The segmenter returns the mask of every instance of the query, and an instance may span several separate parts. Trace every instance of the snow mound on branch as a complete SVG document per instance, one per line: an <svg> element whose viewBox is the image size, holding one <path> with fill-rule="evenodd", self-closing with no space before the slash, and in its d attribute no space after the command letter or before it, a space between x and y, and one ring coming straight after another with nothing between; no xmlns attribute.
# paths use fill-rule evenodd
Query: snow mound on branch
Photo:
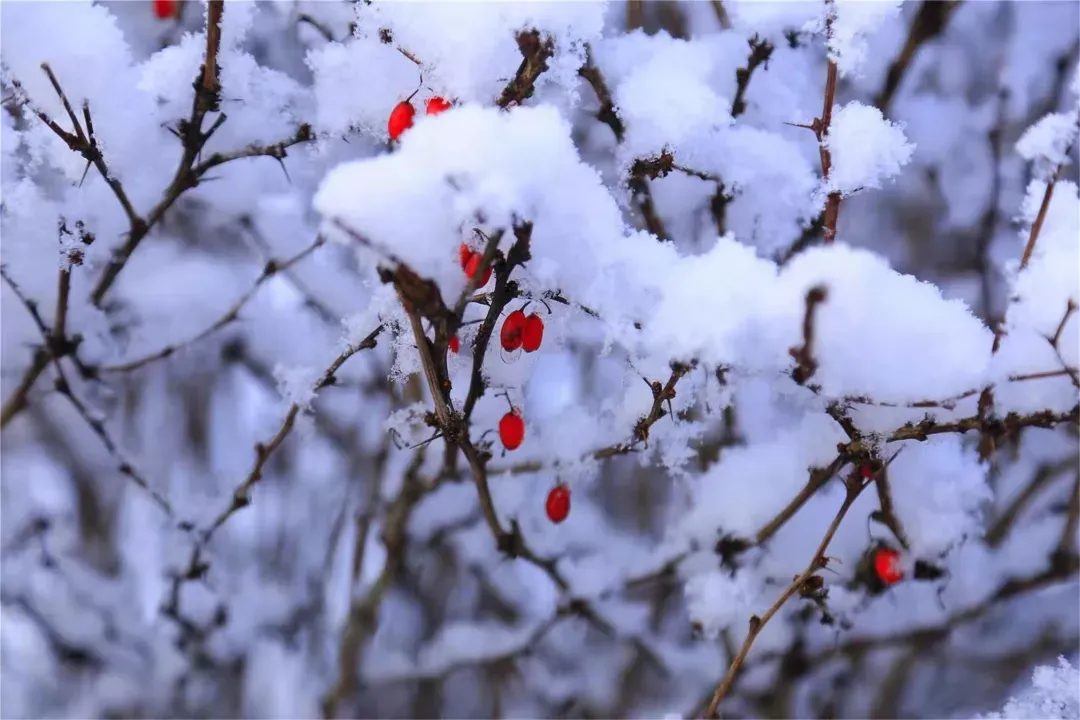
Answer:
<svg viewBox="0 0 1080 720"><path fill-rule="evenodd" d="M1061 655L1056 666L1037 666L1032 675L1032 684L1024 693L1009 699L1000 712L994 712L979 716L983 720L1064 720L1080 717L1080 673Z"/></svg>
<svg viewBox="0 0 1080 720"><path fill-rule="evenodd" d="M880 188L883 180L895 177L910 160L915 147L906 140L902 128L886 120L879 109L852 101L837 110L832 119L826 142L831 151L832 163L829 173L828 191L848 195L862 188Z"/></svg>
<svg viewBox="0 0 1080 720"><path fill-rule="evenodd" d="M379 3L357 7L355 36L345 43L331 43L309 54L308 63L314 75L318 110L317 129L336 135L357 127L385 141L387 134L386 121L393 107L424 83L414 102L418 107L435 94L462 103L493 104L515 74L523 59L515 36L520 32L534 30L553 41L553 54L536 83L537 91L549 85L564 89L571 98L576 96L579 81L577 71L585 61L585 43L600 39L606 9L606 3ZM355 86L355 92L340 92L343 86ZM420 62L419 66L406 53Z"/></svg>

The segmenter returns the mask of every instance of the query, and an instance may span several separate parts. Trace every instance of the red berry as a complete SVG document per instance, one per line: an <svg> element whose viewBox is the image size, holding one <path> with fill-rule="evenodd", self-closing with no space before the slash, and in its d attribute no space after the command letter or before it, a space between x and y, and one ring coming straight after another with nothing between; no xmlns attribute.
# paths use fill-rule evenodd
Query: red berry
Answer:
<svg viewBox="0 0 1080 720"><path fill-rule="evenodd" d="M483 257L481 253L473 252L472 253L465 265L464 270L467 277L471 279L475 276L480 267ZM478 283L478 287L483 287L490 279L493 268L489 265Z"/></svg>
<svg viewBox="0 0 1080 720"><path fill-rule="evenodd" d="M524 312L519 309L510 313L506 318L502 326L500 333L500 339L503 349L507 351L512 351L516 350L522 346L524 329L526 324L526 318Z"/></svg>
<svg viewBox="0 0 1080 720"><path fill-rule="evenodd" d="M390 115L388 123L388 131L389 135L392 140L398 140L405 131L412 127L416 110L410 101L402 101L395 106Z"/></svg>
<svg viewBox="0 0 1080 720"><path fill-rule="evenodd" d="M445 111L452 107L453 104L441 97L436 96L429 99L426 104L426 115L435 115Z"/></svg>
<svg viewBox="0 0 1080 720"><path fill-rule="evenodd" d="M466 243L461 243L459 249L459 253L460 265L464 271L474 252Z"/></svg>
<svg viewBox="0 0 1080 720"><path fill-rule="evenodd" d="M176 11L176 0L153 0L153 9L155 16L159 19L167 19L175 17Z"/></svg>
<svg viewBox="0 0 1080 720"><path fill-rule="evenodd" d="M460 349L460 342L457 334L449 339L449 350L455 354L459 353Z"/></svg>
<svg viewBox="0 0 1080 720"><path fill-rule="evenodd" d="M904 578L903 572L899 569L900 553L894 549L886 548L879 548L875 553L873 559L874 569L879 579L886 585L892 585Z"/></svg>
<svg viewBox="0 0 1080 720"><path fill-rule="evenodd" d="M570 490L566 485L559 484L550 491L546 503L546 514L551 522L557 524L563 522L568 516L570 510L571 498Z"/></svg>
<svg viewBox="0 0 1080 720"><path fill-rule="evenodd" d="M862 478L868 480L872 478L874 474L872 466L869 464L865 464L861 466L860 471Z"/></svg>
<svg viewBox="0 0 1080 720"><path fill-rule="evenodd" d="M525 430L525 425L523 420L517 410L511 410L500 420L498 428L500 439L504 446L508 450L513 450L519 447L523 441Z"/></svg>
<svg viewBox="0 0 1080 720"><path fill-rule="evenodd" d="M530 353L536 351L540 347L543 338L544 326L543 322L539 315L532 313L525 320L522 332L522 347L526 353Z"/></svg>

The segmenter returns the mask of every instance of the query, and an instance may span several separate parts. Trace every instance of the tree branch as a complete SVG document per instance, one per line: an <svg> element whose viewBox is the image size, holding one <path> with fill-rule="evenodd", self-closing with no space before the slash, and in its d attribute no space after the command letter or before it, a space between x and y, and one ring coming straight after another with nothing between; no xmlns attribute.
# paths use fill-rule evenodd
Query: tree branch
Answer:
<svg viewBox="0 0 1080 720"><path fill-rule="evenodd" d="M195 344L238 319L240 310L252 299L260 287L280 272L284 272L306 258L325 243L325 238L320 234L310 245L295 255L285 260L271 260L267 262L261 273L252 286L245 292L216 320L209 326L194 336L185 341L167 346L161 350L138 359L115 365L99 367L99 373L116 373L129 372L143 367L159 360L167 358L182 349Z"/></svg>
<svg viewBox="0 0 1080 720"><path fill-rule="evenodd" d="M730 689L753 643L772 617L776 615L787 600L802 589L809 578L829 564L825 554L832 539L844 518L867 484L853 473L846 481L847 489L845 499L825 534L807 567L794 580L766 612L763 616L752 616L749 625L749 631L737 655L730 665L728 671L719 683L705 714L706 718L719 718L718 708L721 701Z"/></svg>

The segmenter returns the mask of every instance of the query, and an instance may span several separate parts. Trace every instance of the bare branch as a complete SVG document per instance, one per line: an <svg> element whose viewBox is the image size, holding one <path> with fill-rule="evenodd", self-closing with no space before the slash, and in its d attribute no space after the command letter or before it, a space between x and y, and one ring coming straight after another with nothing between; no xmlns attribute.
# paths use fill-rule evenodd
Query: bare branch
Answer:
<svg viewBox="0 0 1080 720"><path fill-rule="evenodd" d="M796 360L797 365L792 373L792 377L797 384L804 385L815 373L818 365L813 352L815 329L815 320L817 308L828 298L827 288L821 284L808 290L805 299L805 309L803 323L803 345L799 347L792 347L789 351L790 355Z"/></svg>
<svg viewBox="0 0 1080 720"><path fill-rule="evenodd" d="M138 359L120 364L100 367L98 372L107 373L129 372L146 366L152 363L169 357L179 350L195 344L238 319L240 311L254 296L260 287L279 273L287 270L306 258L325 243L325 238L320 234L309 246L290 258L281 261L271 260L266 263L263 270L252 286L245 292L216 320L209 326L194 336L183 342L167 346L161 350Z"/></svg>
<svg viewBox="0 0 1080 720"><path fill-rule="evenodd" d="M256 459L253 467L243 482L234 490L231 502L216 518L204 532L201 545L207 545L214 534L234 514L251 503L251 490L262 478L263 468L271 456L293 429L296 418L302 407L294 402L289 408L281 425L274 437L267 443L257 443L256 448ZM359 343L348 347L337 356L322 374L313 388L317 391L332 383L336 372L347 360L360 351L376 347L378 335L382 332L384 326L380 325Z"/></svg>
<svg viewBox="0 0 1080 720"><path fill-rule="evenodd" d="M503 90L496 103L500 108L504 109L520 104L532 96L535 83L539 76L548 69L548 60L554 55L554 41L549 37L542 39L539 30L531 30L517 33L516 39L518 46L524 57L514 77Z"/></svg>
<svg viewBox="0 0 1080 720"><path fill-rule="evenodd" d="M102 443L107 451L117 463L117 470L128 478L150 496L151 500L171 518L175 520L176 516L170 503L160 492L156 490L124 455L118 444L107 431L104 423L74 392L61 364L61 353L49 352L43 349L37 357L43 357L46 364L51 360L57 373L56 390L67 399ZM0 267L0 275L31 314L47 346L56 345L56 338L43 323L34 303L23 293L4 268ZM61 278L65 275L66 270L61 270Z"/></svg>
<svg viewBox="0 0 1080 720"><path fill-rule="evenodd" d="M962 0L943 1L939 0L923 0L911 25L904 45L899 55L889 67L884 84L874 101L874 105L887 115L892 101L920 47L942 34L955 10L961 5Z"/></svg>
<svg viewBox="0 0 1080 720"><path fill-rule="evenodd" d="M766 612L761 616L751 616L748 634L735 658L715 691L705 714L706 718L719 718L718 706L731 687L753 643L772 617L778 613L786 601L802 589L809 578L828 565L825 554L832 539L846 515L867 484L853 475L847 479L847 492L844 501L833 520L806 568L794 580Z"/></svg>

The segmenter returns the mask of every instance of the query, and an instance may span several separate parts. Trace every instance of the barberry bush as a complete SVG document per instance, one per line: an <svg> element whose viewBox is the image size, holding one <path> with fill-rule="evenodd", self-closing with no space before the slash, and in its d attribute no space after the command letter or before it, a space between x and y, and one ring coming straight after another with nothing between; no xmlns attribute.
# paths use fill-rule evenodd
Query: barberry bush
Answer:
<svg viewBox="0 0 1080 720"><path fill-rule="evenodd" d="M65 2L2 3L2 592L2 703L9 717L552 717L973 717L1077 717L1076 668L1080 643L1078 417L1080 390L1080 212L1075 161L1080 109L1080 8L1071 2L313 2Z"/></svg>

